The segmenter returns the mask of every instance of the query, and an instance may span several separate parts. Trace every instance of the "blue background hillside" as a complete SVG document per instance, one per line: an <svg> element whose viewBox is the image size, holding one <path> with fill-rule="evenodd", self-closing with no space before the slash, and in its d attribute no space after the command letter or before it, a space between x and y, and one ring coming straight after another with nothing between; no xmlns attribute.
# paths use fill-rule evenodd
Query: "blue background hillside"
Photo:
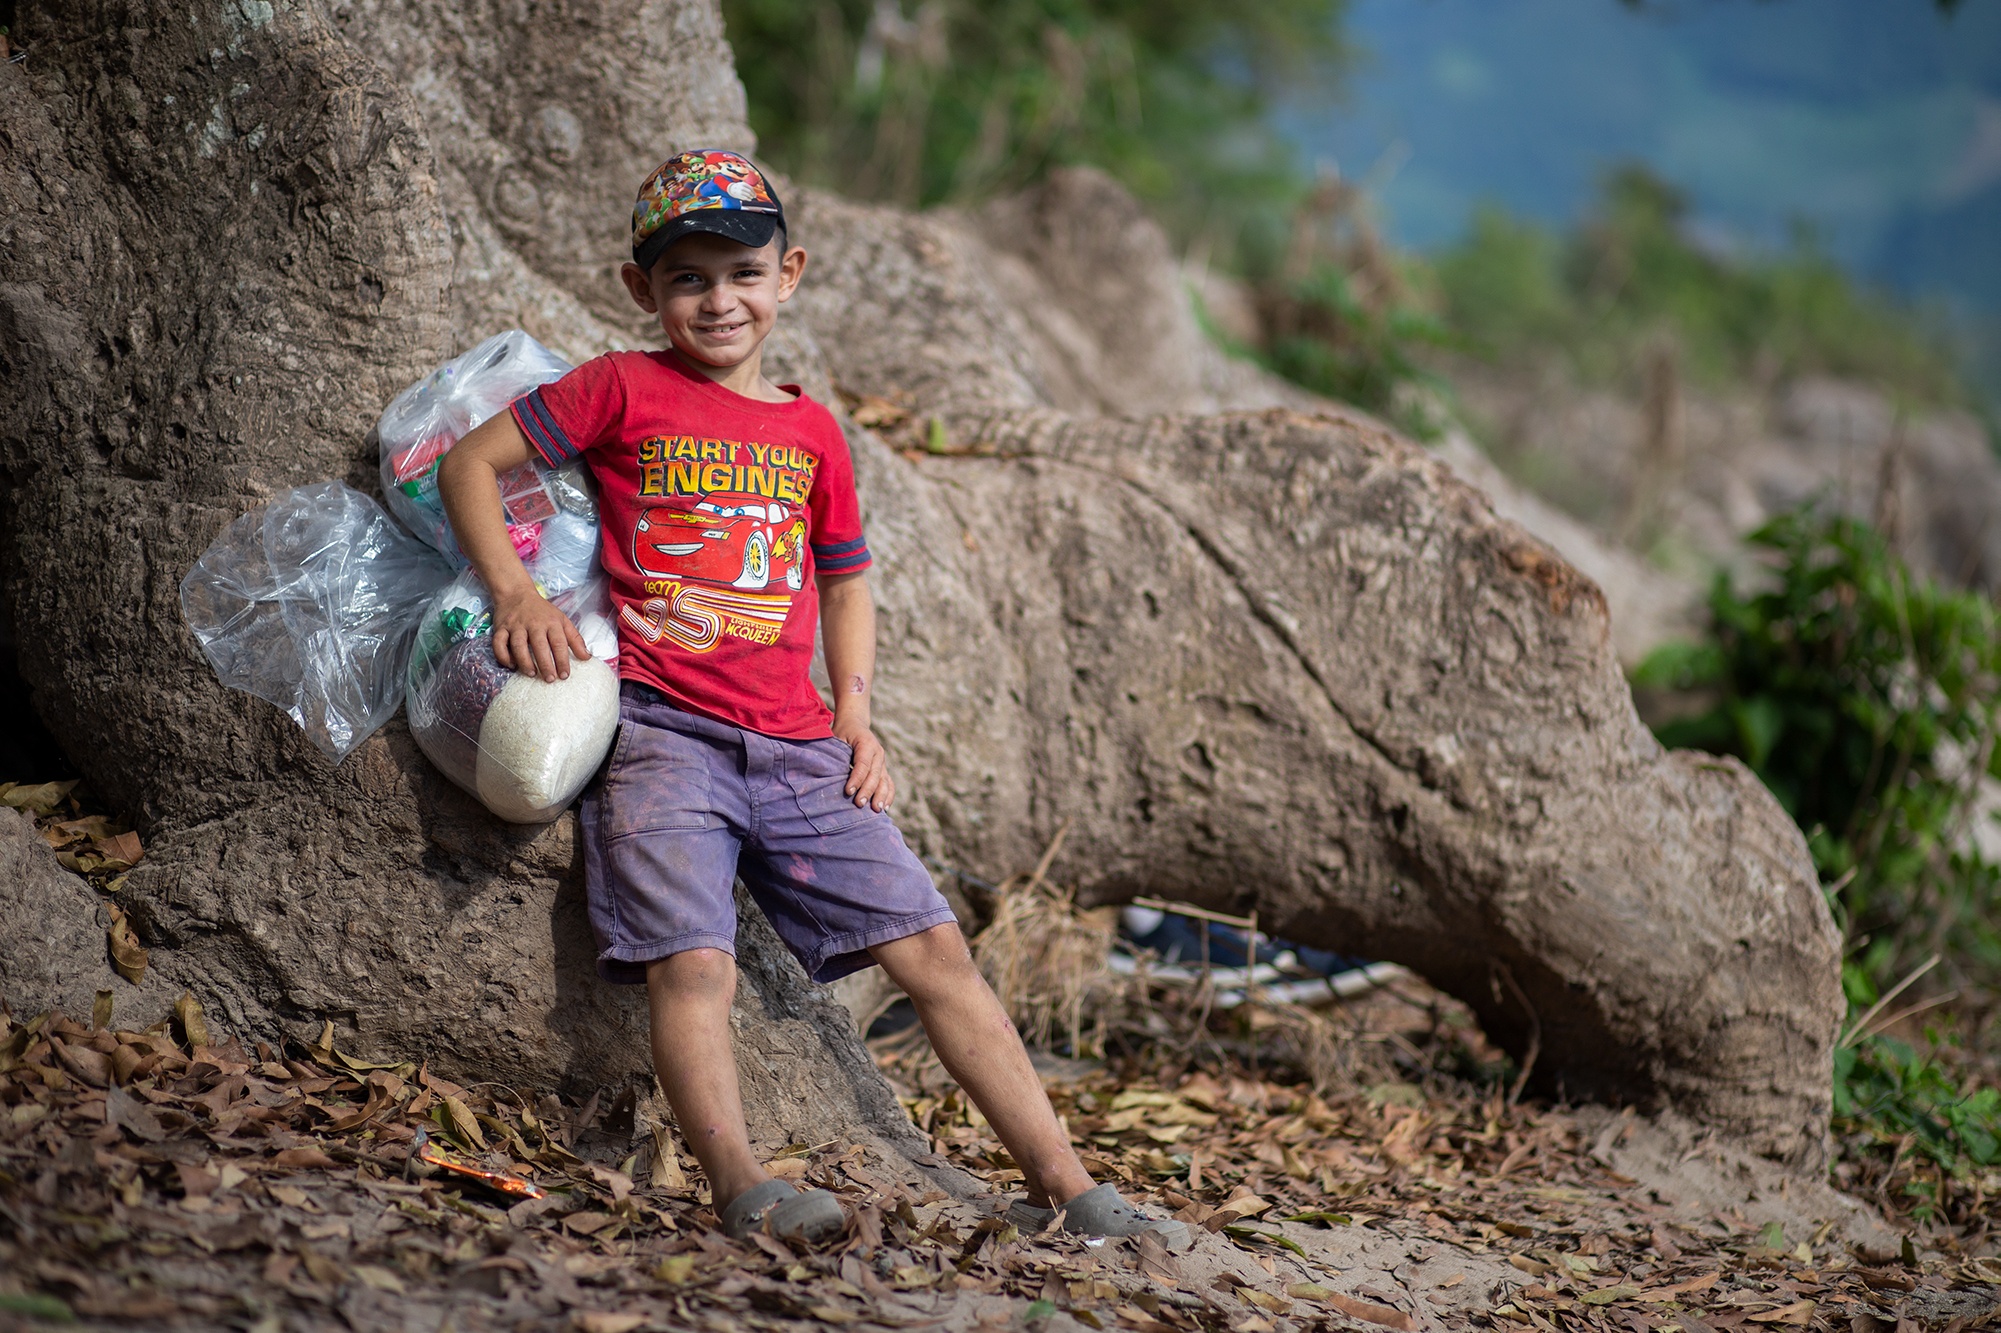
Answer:
<svg viewBox="0 0 2001 1333"><path fill-rule="evenodd" d="M1921 0L1702 0L1632 9L1602 0L1357 0L1349 12L1349 36L1366 54L1345 104L1294 110L1285 127L1309 158L1332 159L1350 176L1373 174L1393 239L1431 249L1458 237L1474 205L1486 200L1549 224L1569 223L1585 209L1608 165L1638 159L1688 192L1699 233L1722 249L1783 245L1794 223L1810 224L1828 251L1859 276L1987 325L1980 374L1991 395L2001 378L2001 216L2001 2L1966 0L1949 20Z"/></svg>

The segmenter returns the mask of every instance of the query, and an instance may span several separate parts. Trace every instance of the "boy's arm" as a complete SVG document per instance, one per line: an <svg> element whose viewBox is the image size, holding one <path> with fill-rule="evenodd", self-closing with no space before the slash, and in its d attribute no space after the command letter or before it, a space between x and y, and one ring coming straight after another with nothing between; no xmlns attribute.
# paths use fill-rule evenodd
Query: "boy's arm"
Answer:
<svg viewBox="0 0 2001 1333"><path fill-rule="evenodd" d="M499 476L531 460L530 446L509 412L502 411L466 435L444 456L439 473L439 489L455 537L492 596L492 645L497 662L550 682L569 676L571 657L589 658L588 646L570 620L540 594L509 538L498 483Z"/></svg>
<svg viewBox="0 0 2001 1333"><path fill-rule="evenodd" d="M858 806L865 804L878 811L888 809L896 793L883 748L871 731L871 694L875 662L875 620L872 600L863 571L847 574L819 576L816 581L821 601L822 640L834 698L833 734L853 748L853 761L846 791Z"/></svg>

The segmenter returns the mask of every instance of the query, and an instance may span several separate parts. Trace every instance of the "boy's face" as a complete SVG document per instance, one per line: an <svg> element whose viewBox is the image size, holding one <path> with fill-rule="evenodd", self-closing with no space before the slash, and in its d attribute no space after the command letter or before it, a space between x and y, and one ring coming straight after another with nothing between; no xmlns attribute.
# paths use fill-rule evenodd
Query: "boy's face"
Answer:
<svg viewBox="0 0 2001 1333"><path fill-rule="evenodd" d="M715 234L697 232L674 243L648 273L628 262L620 273L636 304L659 317L661 327L675 348L700 363L725 369L740 365L759 348L774 326L778 306L790 298L806 268L807 253L796 246L781 253L778 238L759 250Z"/></svg>

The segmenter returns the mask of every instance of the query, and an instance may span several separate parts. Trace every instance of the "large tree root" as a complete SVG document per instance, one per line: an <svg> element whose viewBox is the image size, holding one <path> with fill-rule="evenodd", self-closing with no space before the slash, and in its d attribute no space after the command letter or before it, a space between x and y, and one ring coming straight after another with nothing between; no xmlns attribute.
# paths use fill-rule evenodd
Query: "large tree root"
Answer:
<svg viewBox="0 0 2001 1333"><path fill-rule="evenodd" d="M1127 213L1113 229L1060 224L1107 197L1086 178L1061 177L1037 206L952 222L800 199L799 235L819 256L783 354L810 387L896 395L978 457L906 459L866 432L855 435L884 612L880 722L909 794L905 823L922 850L991 876L1021 868L1064 820L1075 823L1059 873L1106 901L1142 889L1246 907L1295 937L1408 962L1473 1005L1496 1035L1570 1093L1670 1101L1774 1153L1810 1159L1822 1150L1838 992L1835 938L1797 831L1740 766L1661 752L1632 715L1596 589L1420 452L1357 418L1292 412L1133 422L1055 414L1302 402L1213 354L1141 268L1096 297L1078 281L1040 305L1037 284L1155 244ZM528 28L510 5L418 0L232 2L195 15L161 0L24 1L15 34L32 58L0 71L0 456L7 604L40 711L101 792L145 821L150 854L128 887L167 975L202 989L216 1015L248 1033L311 1032L332 1017L355 1050L429 1051L443 1071L538 1084L621 1081L646 1069L640 1007L591 976L571 820L539 832L503 828L434 775L395 725L334 771L270 707L220 688L181 625L175 585L217 530L277 488L329 475L366 476L360 437L389 394L462 343L516 321L578 357L634 336L609 283L626 190L670 148L747 139L714 8L703 0L577 0L558 33ZM839 1016L752 938L741 1046L760 1132L774 1138L832 1119L911 1141ZM1059 378L1065 348L1095 348L1100 377Z"/></svg>

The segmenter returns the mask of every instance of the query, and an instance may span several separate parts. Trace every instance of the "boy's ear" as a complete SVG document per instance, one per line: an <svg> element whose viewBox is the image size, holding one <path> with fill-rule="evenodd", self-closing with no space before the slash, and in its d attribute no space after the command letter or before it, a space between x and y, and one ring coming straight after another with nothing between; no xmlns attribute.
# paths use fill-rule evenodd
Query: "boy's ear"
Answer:
<svg viewBox="0 0 2001 1333"><path fill-rule="evenodd" d="M620 271L620 276L636 304L649 314L658 313L658 302L651 288L650 276L635 263L625 262Z"/></svg>
<svg viewBox="0 0 2001 1333"><path fill-rule="evenodd" d="M787 249L781 258L780 269L780 284L777 299L782 302L788 300L796 289L806 269L809 256L806 250L795 246Z"/></svg>

